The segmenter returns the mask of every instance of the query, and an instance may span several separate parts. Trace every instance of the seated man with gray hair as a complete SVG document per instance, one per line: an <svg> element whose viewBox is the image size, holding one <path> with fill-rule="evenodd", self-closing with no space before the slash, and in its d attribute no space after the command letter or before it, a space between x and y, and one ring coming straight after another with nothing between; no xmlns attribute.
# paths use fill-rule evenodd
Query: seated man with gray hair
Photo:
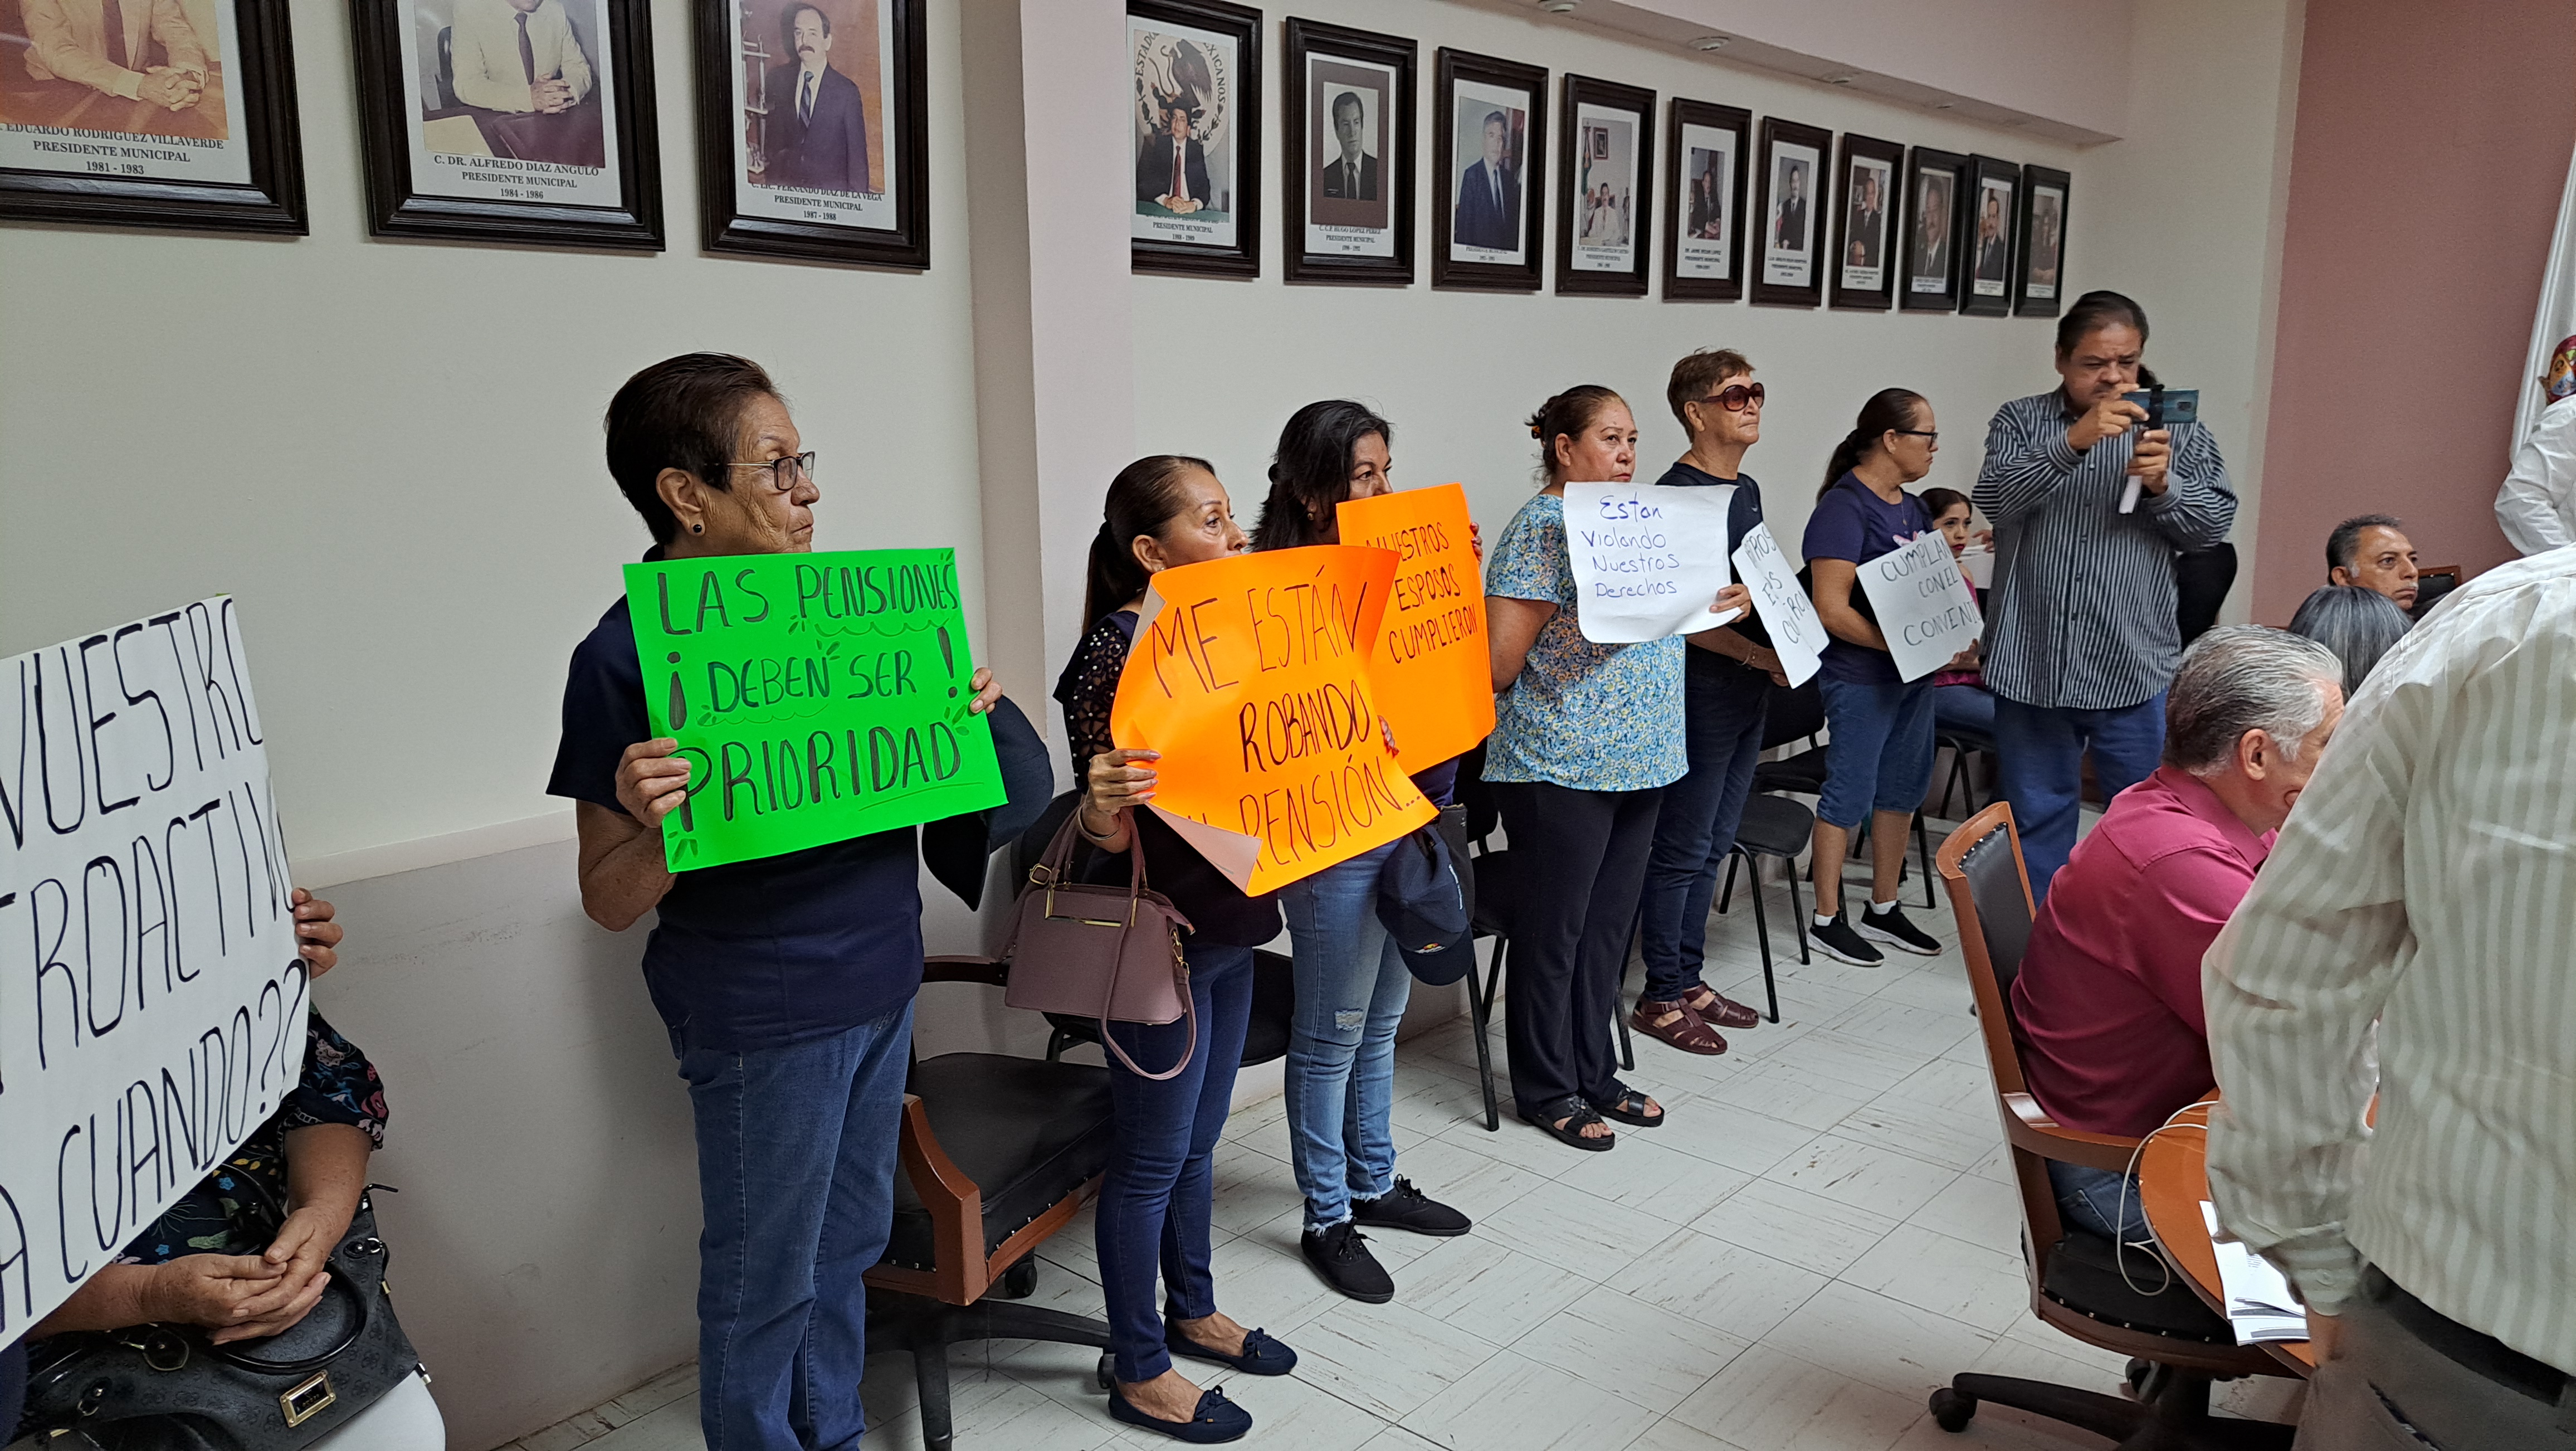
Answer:
<svg viewBox="0 0 2576 1451"><path fill-rule="evenodd" d="M2059 1125L2086 1132L2141 1138L2214 1088L2202 999L2202 956L2246 893L2343 712L2343 666L2325 646L2285 631L2251 625L2211 629L2184 655L2169 694L2161 768L2117 796L2062 869L2035 922L2011 999L2029 1089ZM2052 1162L2051 1181L2069 1225L2129 1242L2147 1237L2134 1178Z"/></svg>

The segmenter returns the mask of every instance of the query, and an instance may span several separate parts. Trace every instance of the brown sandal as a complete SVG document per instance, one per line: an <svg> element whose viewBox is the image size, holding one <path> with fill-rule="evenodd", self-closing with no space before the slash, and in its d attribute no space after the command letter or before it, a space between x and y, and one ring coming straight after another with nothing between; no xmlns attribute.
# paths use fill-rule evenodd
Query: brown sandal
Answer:
<svg viewBox="0 0 2576 1451"><path fill-rule="evenodd" d="M1686 996L1681 1002L1705 1021L1720 1027L1742 1030L1755 1026L1762 1020L1757 1010L1728 998L1702 984L1697 990L1703 1000L1695 1001Z"/></svg>
<svg viewBox="0 0 2576 1451"><path fill-rule="evenodd" d="M1631 1023L1635 1031L1658 1039L1686 1052L1709 1056L1719 1055L1727 1051L1726 1040L1705 1023L1698 1014L1681 1002L1641 1000L1632 1015Z"/></svg>

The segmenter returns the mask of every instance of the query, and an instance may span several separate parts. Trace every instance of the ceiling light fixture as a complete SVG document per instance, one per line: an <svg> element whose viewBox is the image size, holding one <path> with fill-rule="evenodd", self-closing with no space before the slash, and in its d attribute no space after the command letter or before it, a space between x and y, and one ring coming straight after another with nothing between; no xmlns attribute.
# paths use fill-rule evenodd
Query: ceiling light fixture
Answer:
<svg viewBox="0 0 2576 1451"><path fill-rule="evenodd" d="M1541 0L1539 8L1546 13L1561 14L1575 11L1581 0Z"/></svg>
<svg viewBox="0 0 2576 1451"><path fill-rule="evenodd" d="M1854 80L1854 76L1850 74L1840 74L1824 77L1825 83L1837 86L1850 86Z"/></svg>
<svg viewBox="0 0 2576 1451"><path fill-rule="evenodd" d="M1706 52L1721 50L1729 44L1729 37L1721 35L1706 35L1694 39L1689 43L1695 49Z"/></svg>

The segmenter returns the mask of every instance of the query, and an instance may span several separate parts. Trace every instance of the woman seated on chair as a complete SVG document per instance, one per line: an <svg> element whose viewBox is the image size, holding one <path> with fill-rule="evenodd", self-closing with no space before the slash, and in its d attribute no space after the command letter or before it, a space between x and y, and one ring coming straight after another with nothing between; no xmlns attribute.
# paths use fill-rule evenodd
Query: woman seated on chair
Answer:
<svg viewBox="0 0 2576 1451"><path fill-rule="evenodd" d="M191 1327L217 1346L272 1337L297 1326L320 1304L329 1285L329 1259L345 1239L366 1188L369 1157L381 1144L388 1111L378 1074L369 1060L315 1011L308 1013L302 1079L242 1145L34 1328L29 1340L39 1380L47 1367L46 1340L74 1332L119 1330L155 1325ZM443 1422L422 1376L412 1375L314 1445L355 1451L428 1451L445 1445ZM298 954L316 978L334 967L342 935L330 904L298 888L293 894Z"/></svg>
<svg viewBox="0 0 2576 1451"><path fill-rule="evenodd" d="M1936 730L1965 729L1991 737L1994 724L1994 697L1983 685L1981 643L1962 652L1960 664L1933 672L1933 712ZM1955 559L1965 552L1972 539L1973 509L1967 495L1944 487L1923 490L1919 497L1934 526L1944 535ZM1981 609L1985 606L1987 591L1969 586Z"/></svg>
<svg viewBox="0 0 2576 1451"><path fill-rule="evenodd" d="M1276 937L1282 920L1272 897L1249 898L1151 811L1159 752L1114 747L1110 724L1118 684L1151 577L1163 569L1224 558L1247 547L1222 483L1202 459L1161 454L1136 460L1112 480L1089 561L1085 608L1089 628L1054 689L1065 714L1074 768L1084 787L1076 811L1077 831L1096 848L1095 866L1125 871L1130 844L1140 845L1150 882L1193 924L1183 944L1197 1024L1194 1048L1186 1024L1109 1023L1111 1041L1135 1064L1155 1073L1188 1055L1176 1076L1152 1080L1110 1052L1114 1140L1097 1207L1097 1246L1113 1358L1112 1417L1188 1442L1227 1442L1248 1432L1253 1418L1217 1388L1202 1391L1172 1366L1176 1354L1262 1375L1283 1375L1296 1364L1293 1350L1217 1310L1211 1269L1212 1157L1226 1122L1251 1014L1254 948ZM1166 1275L1164 1308L1154 1300L1158 1261Z"/></svg>

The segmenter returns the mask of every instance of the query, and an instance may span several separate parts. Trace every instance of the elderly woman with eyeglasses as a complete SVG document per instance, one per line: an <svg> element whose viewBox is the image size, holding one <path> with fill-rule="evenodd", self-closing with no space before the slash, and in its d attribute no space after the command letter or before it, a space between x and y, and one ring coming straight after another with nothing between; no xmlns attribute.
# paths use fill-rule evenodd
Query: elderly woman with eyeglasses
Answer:
<svg viewBox="0 0 2576 1451"><path fill-rule="evenodd" d="M666 868L661 823L687 796L691 768L672 738L652 738L637 648L622 595L573 653L550 793L575 800L579 881L585 913L613 932L659 911L642 959L649 993L667 1026L694 1109L704 1219L700 1286L702 1430L709 1445L776 1448L859 1443L866 1298L862 1278L888 1242L914 995L924 975L917 833L910 826L767 858L674 874ZM819 488L789 408L764 370L740 357L692 353L645 368L619 389L606 414L608 468L655 540L646 560L810 552ZM1051 791L1043 745L985 668L975 671L970 710L991 714L1013 805ZM985 832L969 830L966 865L979 881Z"/></svg>

